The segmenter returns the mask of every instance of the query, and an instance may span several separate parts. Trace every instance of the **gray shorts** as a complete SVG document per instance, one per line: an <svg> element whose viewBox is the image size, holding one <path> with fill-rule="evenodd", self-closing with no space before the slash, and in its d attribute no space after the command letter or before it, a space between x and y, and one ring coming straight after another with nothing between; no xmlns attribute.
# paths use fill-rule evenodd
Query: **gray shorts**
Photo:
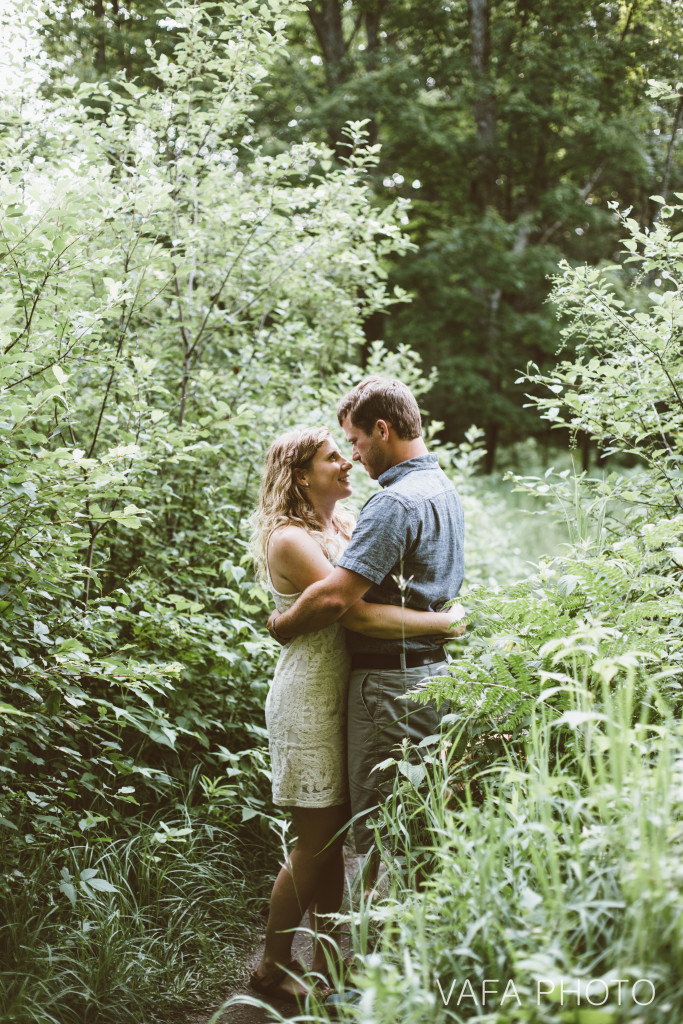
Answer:
<svg viewBox="0 0 683 1024"><path fill-rule="evenodd" d="M349 687L348 710L348 765L352 816L360 814L353 824L355 846L359 853L367 853L373 845L374 834L365 821L373 808L384 800L393 787L393 773L371 770L379 763L396 754L396 749L406 737L416 744L428 736L439 732L441 718L448 710L443 706L439 712L433 703L423 705L404 699L404 693L423 687L431 677L447 675L449 663L443 661L413 668L392 670L358 669L351 672Z"/></svg>

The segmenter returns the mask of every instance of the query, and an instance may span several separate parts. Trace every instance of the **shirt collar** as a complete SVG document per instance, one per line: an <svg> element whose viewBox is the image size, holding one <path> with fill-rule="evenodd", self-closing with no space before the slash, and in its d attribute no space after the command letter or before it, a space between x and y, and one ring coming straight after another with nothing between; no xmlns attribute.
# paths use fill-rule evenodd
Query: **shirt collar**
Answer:
<svg viewBox="0 0 683 1024"><path fill-rule="evenodd" d="M415 470L420 470L429 468L438 463L437 455L432 453L428 453L399 463L389 468L378 477L378 482L383 488L388 486L395 482L403 476Z"/></svg>

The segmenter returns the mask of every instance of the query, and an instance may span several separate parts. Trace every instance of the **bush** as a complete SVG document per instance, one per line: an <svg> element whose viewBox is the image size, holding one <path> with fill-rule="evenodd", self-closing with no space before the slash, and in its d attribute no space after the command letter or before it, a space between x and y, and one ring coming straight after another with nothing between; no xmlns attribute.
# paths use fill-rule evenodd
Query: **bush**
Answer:
<svg viewBox="0 0 683 1024"><path fill-rule="evenodd" d="M365 913L378 929L375 947L358 982L363 994L360 1009L346 1008L346 1018L372 1024L471 1020L552 1024L676 1019L683 1009L680 900L681 812L683 633L680 592L683 567L681 465L683 366L678 338L683 317L680 277L683 241L675 228L683 207L669 204L650 233L625 216L625 268L562 268L553 296L564 331L577 345L577 358L545 376L531 370L525 379L547 392L533 400L547 419L589 435L602 449L631 462L631 467L595 475L548 471L543 477L514 479L567 523L573 544L566 553L550 552L533 574L506 585L476 588L465 599L473 628L457 648L449 675L431 688L431 695L450 702L452 732L439 754L418 770L400 755L394 797L385 810L390 843L390 897ZM356 934L369 935L368 920Z"/></svg>
<svg viewBox="0 0 683 1024"><path fill-rule="evenodd" d="M286 2L233 4L178 0L166 7L176 43L173 53L149 53L156 89L123 78L97 83L52 82L28 63L0 91L1 118L11 129L0 138L0 275L0 479L3 495L0 522L0 826L4 856L5 949L20 959L3 961L6 1012L27 1020L117 1020L200 991L229 959L201 938L254 918L241 891L244 846L271 853L269 774L264 754L263 705L275 654L263 628L267 598L249 571L248 526L264 447L275 433L301 420L324 422L349 360L364 341L363 319L402 297L385 289L384 255L404 249L401 205L375 210L364 179L377 156L361 123L347 126L347 160L333 169L328 149L305 143L268 157L254 146L249 110L269 62L284 46ZM163 872L151 855L160 818L171 828L193 828L185 844L164 846ZM200 777L214 804L210 819L195 825L203 798L192 780ZM194 901L181 888L191 879L196 883ZM236 886L232 905L224 887Z"/></svg>

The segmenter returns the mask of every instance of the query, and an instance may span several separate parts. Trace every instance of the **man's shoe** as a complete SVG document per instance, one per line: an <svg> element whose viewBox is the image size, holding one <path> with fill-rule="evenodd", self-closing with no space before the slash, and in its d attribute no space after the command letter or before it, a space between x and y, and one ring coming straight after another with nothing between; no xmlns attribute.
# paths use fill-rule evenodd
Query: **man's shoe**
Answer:
<svg viewBox="0 0 683 1024"><path fill-rule="evenodd" d="M329 995L324 999L323 1004L334 1016L335 1011L345 1006L359 1005L361 998L361 991L351 988L346 988L341 992L336 992Z"/></svg>

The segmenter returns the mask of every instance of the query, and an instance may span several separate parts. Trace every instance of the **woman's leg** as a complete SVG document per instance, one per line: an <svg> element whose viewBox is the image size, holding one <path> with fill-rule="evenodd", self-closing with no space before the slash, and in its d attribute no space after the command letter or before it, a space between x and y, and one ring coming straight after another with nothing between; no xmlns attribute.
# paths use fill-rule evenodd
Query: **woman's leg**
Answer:
<svg viewBox="0 0 683 1024"><path fill-rule="evenodd" d="M345 867L343 843L347 831L346 824L351 814L347 806L340 809L338 825L332 835L333 839L330 845L330 858L326 861L325 870L319 879L309 905L308 912L310 927L314 934L312 963L311 968L314 972L325 974L328 968L327 955L333 954L334 944L339 944L339 929L337 924L329 920L327 915L339 913L343 900L345 881Z"/></svg>
<svg viewBox="0 0 683 1024"><path fill-rule="evenodd" d="M329 808L292 808L292 817L297 839L288 861L280 870L272 891L264 954L257 971L258 977L265 977L279 964L285 964L291 959L291 947L295 931L307 909L313 904L313 918L318 913L330 913L339 909L343 892L343 834L336 836L349 817L348 806L341 805ZM293 991L303 991L303 986L294 979L286 978L282 984ZM341 860L341 886L339 881Z"/></svg>

